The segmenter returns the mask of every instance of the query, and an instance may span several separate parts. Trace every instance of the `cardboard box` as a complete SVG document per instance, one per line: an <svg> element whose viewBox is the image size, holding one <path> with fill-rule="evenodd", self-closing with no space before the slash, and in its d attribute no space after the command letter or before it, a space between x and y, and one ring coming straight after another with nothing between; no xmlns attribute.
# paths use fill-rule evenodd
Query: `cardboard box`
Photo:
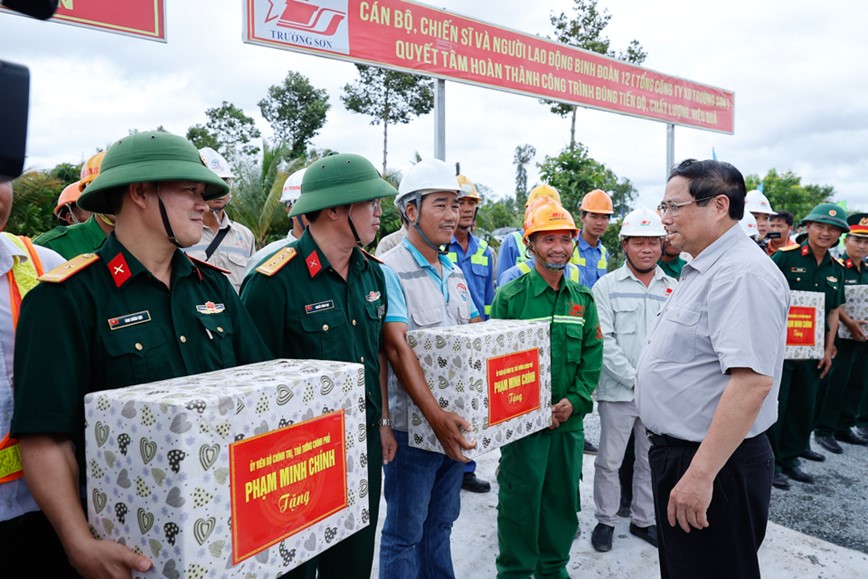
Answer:
<svg viewBox="0 0 868 579"><path fill-rule="evenodd" d="M814 292L791 290L791 305L788 313L787 328L787 338L784 359L797 360L821 360L824 354L825 326L825 294L821 292Z"/></svg>
<svg viewBox="0 0 868 579"><path fill-rule="evenodd" d="M329 361L275 360L213 372L91 394L85 396L88 514L93 533L99 538L121 542L152 559L155 567L147 574L133 573L133 577L218 578L272 578L281 575L369 524L365 410L364 371L362 365Z"/></svg>
<svg viewBox="0 0 868 579"><path fill-rule="evenodd" d="M473 430L465 434L466 438L477 441L477 447L464 453L470 459L548 427L551 423L551 379L550 326L548 322L513 320L491 320L481 323L409 331L408 342L417 355L428 385L441 407L454 412L470 422ZM409 406L409 444L414 447L439 452L444 452L431 427L417 406L411 402Z"/></svg>
<svg viewBox="0 0 868 579"><path fill-rule="evenodd" d="M846 302L843 306L849 316L855 320L868 320L868 285L851 285L845 287L845 292ZM838 337L844 339L853 339L852 332L841 322L839 322L838 333ZM863 331L868 332L868 328L863 326Z"/></svg>

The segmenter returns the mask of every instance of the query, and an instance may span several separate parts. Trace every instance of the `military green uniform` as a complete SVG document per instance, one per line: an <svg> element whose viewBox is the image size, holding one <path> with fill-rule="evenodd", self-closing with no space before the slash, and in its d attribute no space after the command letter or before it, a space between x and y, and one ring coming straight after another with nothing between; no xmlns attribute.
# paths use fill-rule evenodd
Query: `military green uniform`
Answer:
<svg viewBox="0 0 868 579"><path fill-rule="evenodd" d="M822 395L815 432L819 436L833 436L837 433L843 433L855 426L854 409L858 403L868 377L868 343L836 337L837 354L828 377L827 387ZM868 266L861 264L861 268L844 254L840 260L845 269L844 278L844 286L861 285L868 285ZM849 412L844 411L849 408Z"/></svg>
<svg viewBox="0 0 868 579"><path fill-rule="evenodd" d="M815 411L820 384L820 371L817 367L818 360L785 360L778 401L778 419L769 432L776 459L776 473L796 467L798 457L802 451L809 449L809 438L815 422ZM819 265L807 240L801 243L778 251L770 257L782 271L791 290L818 292L825 294L825 315L827 320L830 312L844 303L844 267L827 252Z"/></svg>
<svg viewBox="0 0 868 579"><path fill-rule="evenodd" d="M322 577L369 577L372 566L381 492L382 452L379 428L382 406L379 357L386 303L386 286L383 272L373 258L356 248L352 250L346 281L334 271L307 229L299 239L274 256L287 262L271 276L261 273L261 268L268 268L272 260L268 260L244 280L241 296L266 343L276 357L328 360L360 363L364 365L366 398L363 402L366 410L370 522L367 527L329 549L314 560L291 572L287 577L315 577L317 566Z"/></svg>
<svg viewBox="0 0 868 579"><path fill-rule="evenodd" d="M526 577L568 577L566 569L571 545L578 525L578 487L581 468L583 441L583 417L594 408L591 395L596 386L602 367L603 342L593 294L583 285L562 278L560 290L556 291L534 270L499 288L492 306L491 318L551 321L552 404L566 398L573 407L573 415L555 430L546 429L501 447L501 460L498 471L498 532L499 552L496 562L499 578Z"/></svg>
<svg viewBox="0 0 868 579"><path fill-rule="evenodd" d="M54 250L67 260L81 254L94 252L102 246L106 239L106 235L97 222L98 217L94 213L86 222L68 226L59 226L42 234L34 239L35 244Z"/></svg>
<svg viewBox="0 0 868 579"><path fill-rule="evenodd" d="M269 352L225 275L207 264L193 262L178 249L172 259L171 289L158 280L111 234L93 260L64 281L40 284L24 298L17 332L15 354L15 406L12 427L12 436L43 433L67 435L74 441L83 482L84 473L84 395L93 392L216 370L270 359Z"/></svg>
<svg viewBox="0 0 868 579"><path fill-rule="evenodd" d="M658 262L658 264L664 272L671 277L675 278L676 280L680 279L681 273L684 266L687 262L679 256L674 260L667 262L661 258Z"/></svg>

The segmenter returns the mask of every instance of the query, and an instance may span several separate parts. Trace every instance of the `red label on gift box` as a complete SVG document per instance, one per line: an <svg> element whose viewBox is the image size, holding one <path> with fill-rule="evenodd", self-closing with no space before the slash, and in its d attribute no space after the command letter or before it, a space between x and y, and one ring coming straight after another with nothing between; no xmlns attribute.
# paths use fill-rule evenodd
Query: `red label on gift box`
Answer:
<svg viewBox="0 0 868 579"><path fill-rule="evenodd" d="M787 324L787 336L786 345L791 346L815 346L815 328L816 308L800 306L792 306L789 310Z"/></svg>
<svg viewBox="0 0 868 579"><path fill-rule="evenodd" d="M487 370L489 405L488 414L489 425L497 424L540 408L540 388L539 377L540 365L538 348L487 359Z"/></svg>
<svg viewBox="0 0 868 579"><path fill-rule="evenodd" d="M347 506L346 457L344 414L341 410L258 436L230 444L230 478L232 511L233 565L289 537Z"/></svg>

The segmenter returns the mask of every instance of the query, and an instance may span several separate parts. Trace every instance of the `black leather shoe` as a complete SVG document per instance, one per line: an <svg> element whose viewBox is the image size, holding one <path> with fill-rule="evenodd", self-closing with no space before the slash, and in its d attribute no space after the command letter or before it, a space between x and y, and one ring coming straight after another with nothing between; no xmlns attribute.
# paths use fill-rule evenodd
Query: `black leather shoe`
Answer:
<svg viewBox="0 0 868 579"><path fill-rule="evenodd" d="M868 440L865 439L857 435L849 429L843 432L839 432L835 434L835 439L839 441L854 445L864 446L868 445Z"/></svg>
<svg viewBox="0 0 868 579"><path fill-rule="evenodd" d="M599 552L609 552L612 548L614 528L599 522L592 532L591 538L591 542L594 549Z"/></svg>
<svg viewBox="0 0 868 579"><path fill-rule="evenodd" d="M584 442L584 446L583 450L584 454L588 454L593 455L597 454L598 449L595 445L590 442L586 440Z"/></svg>
<svg viewBox="0 0 868 579"><path fill-rule="evenodd" d="M656 548L658 545L658 538L656 525L653 525L645 527L640 527L632 522L629 526L629 532L635 536L647 542Z"/></svg>
<svg viewBox="0 0 868 579"><path fill-rule="evenodd" d="M790 469L784 469L783 474L792 479L806 484L812 484L816 481L813 476L803 471L798 467L794 467Z"/></svg>
<svg viewBox="0 0 868 579"><path fill-rule="evenodd" d="M791 487L789 482L786 476L782 473L778 473L774 475L772 486L782 490L789 490Z"/></svg>
<svg viewBox="0 0 868 579"><path fill-rule="evenodd" d="M823 462L827 459L825 456L809 448L802 451L799 456L808 460L819 462Z"/></svg>
<svg viewBox="0 0 868 579"><path fill-rule="evenodd" d="M868 439L868 426L859 426L855 428L855 430L856 434L865 439Z"/></svg>
<svg viewBox="0 0 868 579"><path fill-rule="evenodd" d="M828 451L835 454L842 454L843 450L834 437L826 435L821 435L819 436L815 434L814 437L815 442Z"/></svg>
<svg viewBox="0 0 868 579"><path fill-rule="evenodd" d="M490 483L477 477L474 473L464 473L462 485L462 489L470 492L479 493L488 493L491 489Z"/></svg>

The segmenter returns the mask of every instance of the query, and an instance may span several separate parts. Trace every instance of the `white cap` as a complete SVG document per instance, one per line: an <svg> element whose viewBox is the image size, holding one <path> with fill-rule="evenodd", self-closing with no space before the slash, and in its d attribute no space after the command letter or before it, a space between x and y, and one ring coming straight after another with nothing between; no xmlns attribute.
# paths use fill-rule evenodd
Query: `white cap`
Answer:
<svg viewBox="0 0 868 579"><path fill-rule="evenodd" d="M744 216L739 222L741 227L745 234L756 239L758 238L759 234L756 218L749 211L745 211Z"/></svg>
<svg viewBox="0 0 868 579"><path fill-rule="evenodd" d="M621 239L629 237L665 237L666 233L659 215L650 209L644 207L640 207L632 211L625 216L621 224L620 237Z"/></svg>
<svg viewBox="0 0 868 579"><path fill-rule="evenodd" d="M773 211L769 201L765 195L758 190L753 190L746 193L745 204L745 211L752 213L762 213L770 215L776 215L777 213Z"/></svg>
<svg viewBox="0 0 868 579"><path fill-rule="evenodd" d="M285 203L295 203L298 199L301 193L301 187L303 178L306 168L302 168L288 176L283 186L280 202Z"/></svg>
<svg viewBox="0 0 868 579"><path fill-rule="evenodd" d="M226 159L216 151L209 147L204 147L199 150L200 156L204 164L221 179L233 179L234 177L230 169L230 166Z"/></svg>

